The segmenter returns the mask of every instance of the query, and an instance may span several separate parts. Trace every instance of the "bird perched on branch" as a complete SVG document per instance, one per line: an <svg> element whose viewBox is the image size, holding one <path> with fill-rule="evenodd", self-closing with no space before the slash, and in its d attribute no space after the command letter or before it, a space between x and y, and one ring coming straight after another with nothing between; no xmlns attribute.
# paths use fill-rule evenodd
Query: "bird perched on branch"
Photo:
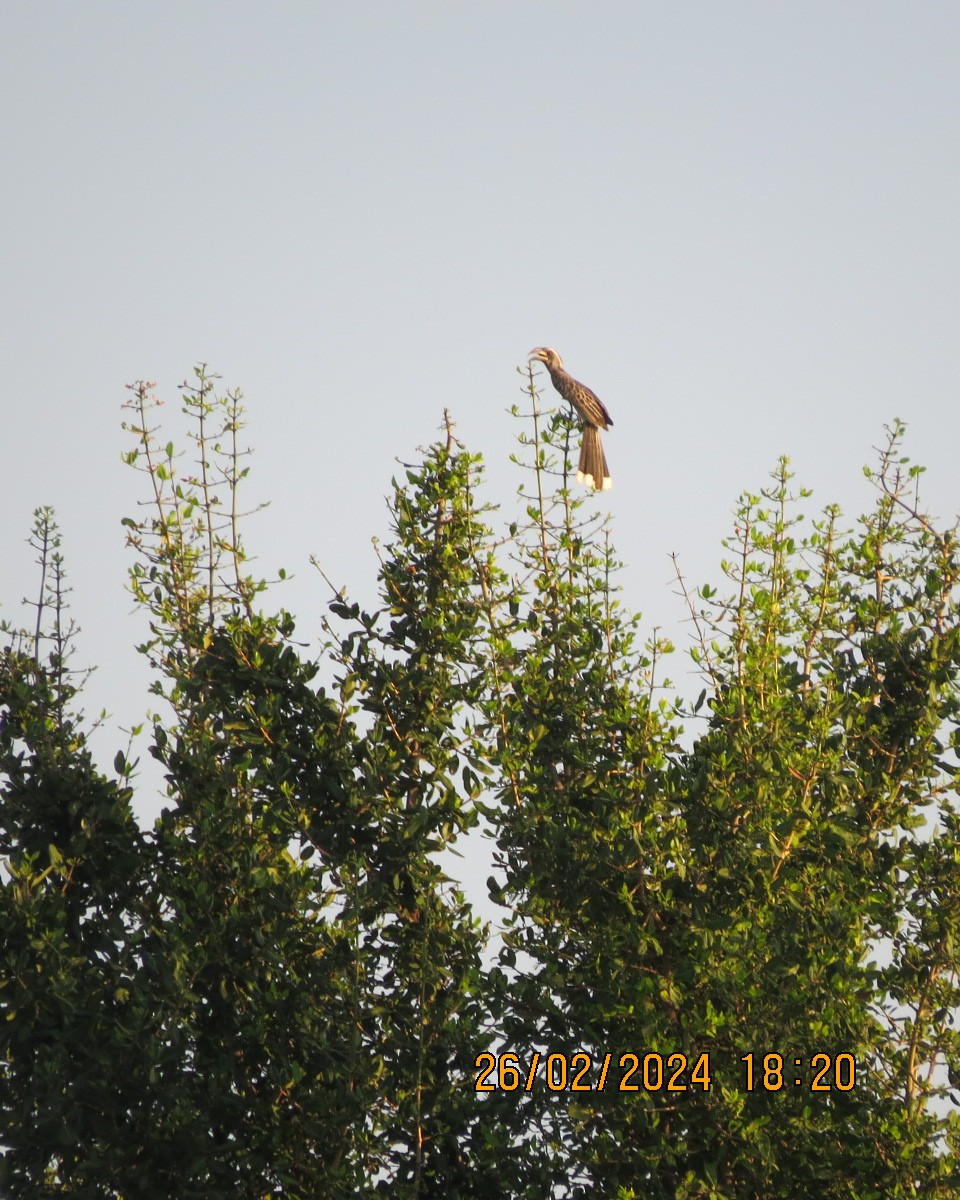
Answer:
<svg viewBox="0 0 960 1200"><path fill-rule="evenodd" d="M613 423L605 407L593 391L572 377L563 367L563 360L557 351L548 347L539 347L532 351L529 358L535 358L546 366L555 388L575 409L583 422L581 449L576 481L587 487L597 490L609 490L612 484L600 436L600 430L610 428Z"/></svg>

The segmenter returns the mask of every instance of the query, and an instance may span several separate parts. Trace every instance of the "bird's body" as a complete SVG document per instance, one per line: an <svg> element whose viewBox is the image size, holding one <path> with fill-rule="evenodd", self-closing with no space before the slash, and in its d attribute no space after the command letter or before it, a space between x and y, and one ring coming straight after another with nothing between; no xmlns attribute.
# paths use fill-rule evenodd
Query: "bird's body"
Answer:
<svg viewBox="0 0 960 1200"><path fill-rule="evenodd" d="M614 425L606 408L593 391L572 377L564 368L562 358L556 350L548 347L540 347L531 352L530 358L535 358L546 366L554 386L561 396L571 404L583 422L583 429L580 458L576 481L596 490L608 490L612 484L599 432Z"/></svg>

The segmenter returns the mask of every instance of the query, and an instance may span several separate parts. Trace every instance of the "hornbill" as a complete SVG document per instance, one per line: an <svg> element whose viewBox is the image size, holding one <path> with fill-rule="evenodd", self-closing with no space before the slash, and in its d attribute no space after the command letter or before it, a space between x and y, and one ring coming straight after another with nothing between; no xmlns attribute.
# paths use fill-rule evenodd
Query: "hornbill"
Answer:
<svg viewBox="0 0 960 1200"><path fill-rule="evenodd" d="M575 409L583 422L581 449L576 481L594 490L609 490L612 484L600 436L600 430L610 428L613 423L606 408L593 391L572 377L563 367L563 360L557 351L548 347L540 347L533 350L529 357L535 358L546 366L555 388Z"/></svg>

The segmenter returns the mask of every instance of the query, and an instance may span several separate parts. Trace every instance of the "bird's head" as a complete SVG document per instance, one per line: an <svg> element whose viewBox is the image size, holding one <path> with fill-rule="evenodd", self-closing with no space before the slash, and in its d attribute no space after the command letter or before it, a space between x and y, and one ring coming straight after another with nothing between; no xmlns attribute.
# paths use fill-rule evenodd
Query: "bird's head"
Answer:
<svg viewBox="0 0 960 1200"><path fill-rule="evenodd" d="M548 368L563 369L563 361L559 353L554 349L547 347L539 347L530 352L529 359L535 359L545 364Z"/></svg>

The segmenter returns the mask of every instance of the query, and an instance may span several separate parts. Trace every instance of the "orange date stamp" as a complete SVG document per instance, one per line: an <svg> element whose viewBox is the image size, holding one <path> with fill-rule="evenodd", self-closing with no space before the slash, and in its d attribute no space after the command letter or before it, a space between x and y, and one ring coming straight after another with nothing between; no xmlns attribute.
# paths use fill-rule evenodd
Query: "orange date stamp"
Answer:
<svg viewBox="0 0 960 1200"><path fill-rule="evenodd" d="M705 1052L693 1059L679 1052L669 1054L625 1052L619 1055L609 1051L595 1057L581 1050L570 1054L537 1052L530 1053L528 1062L522 1063L518 1054L506 1053L497 1055L487 1052L477 1056L474 1065L477 1070L474 1086L476 1092L515 1091L531 1092L538 1082L552 1092L659 1092L709 1091L711 1078L709 1054Z"/></svg>
<svg viewBox="0 0 960 1200"><path fill-rule="evenodd" d="M582 1050L569 1053L533 1051L523 1061L518 1054L482 1052L475 1058L473 1089L479 1093L499 1091L529 1093L538 1085L552 1092L636 1092L659 1093L710 1092L713 1076L710 1052L688 1055L678 1051L666 1054L657 1053L609 1052L593 1055ZM805 1056L750 1052L739 1059L738 1086L744 1093L794 1091L816 1093L849 1092L856 1086L857 1064L852 1053L818 1052Z"/></svg>

